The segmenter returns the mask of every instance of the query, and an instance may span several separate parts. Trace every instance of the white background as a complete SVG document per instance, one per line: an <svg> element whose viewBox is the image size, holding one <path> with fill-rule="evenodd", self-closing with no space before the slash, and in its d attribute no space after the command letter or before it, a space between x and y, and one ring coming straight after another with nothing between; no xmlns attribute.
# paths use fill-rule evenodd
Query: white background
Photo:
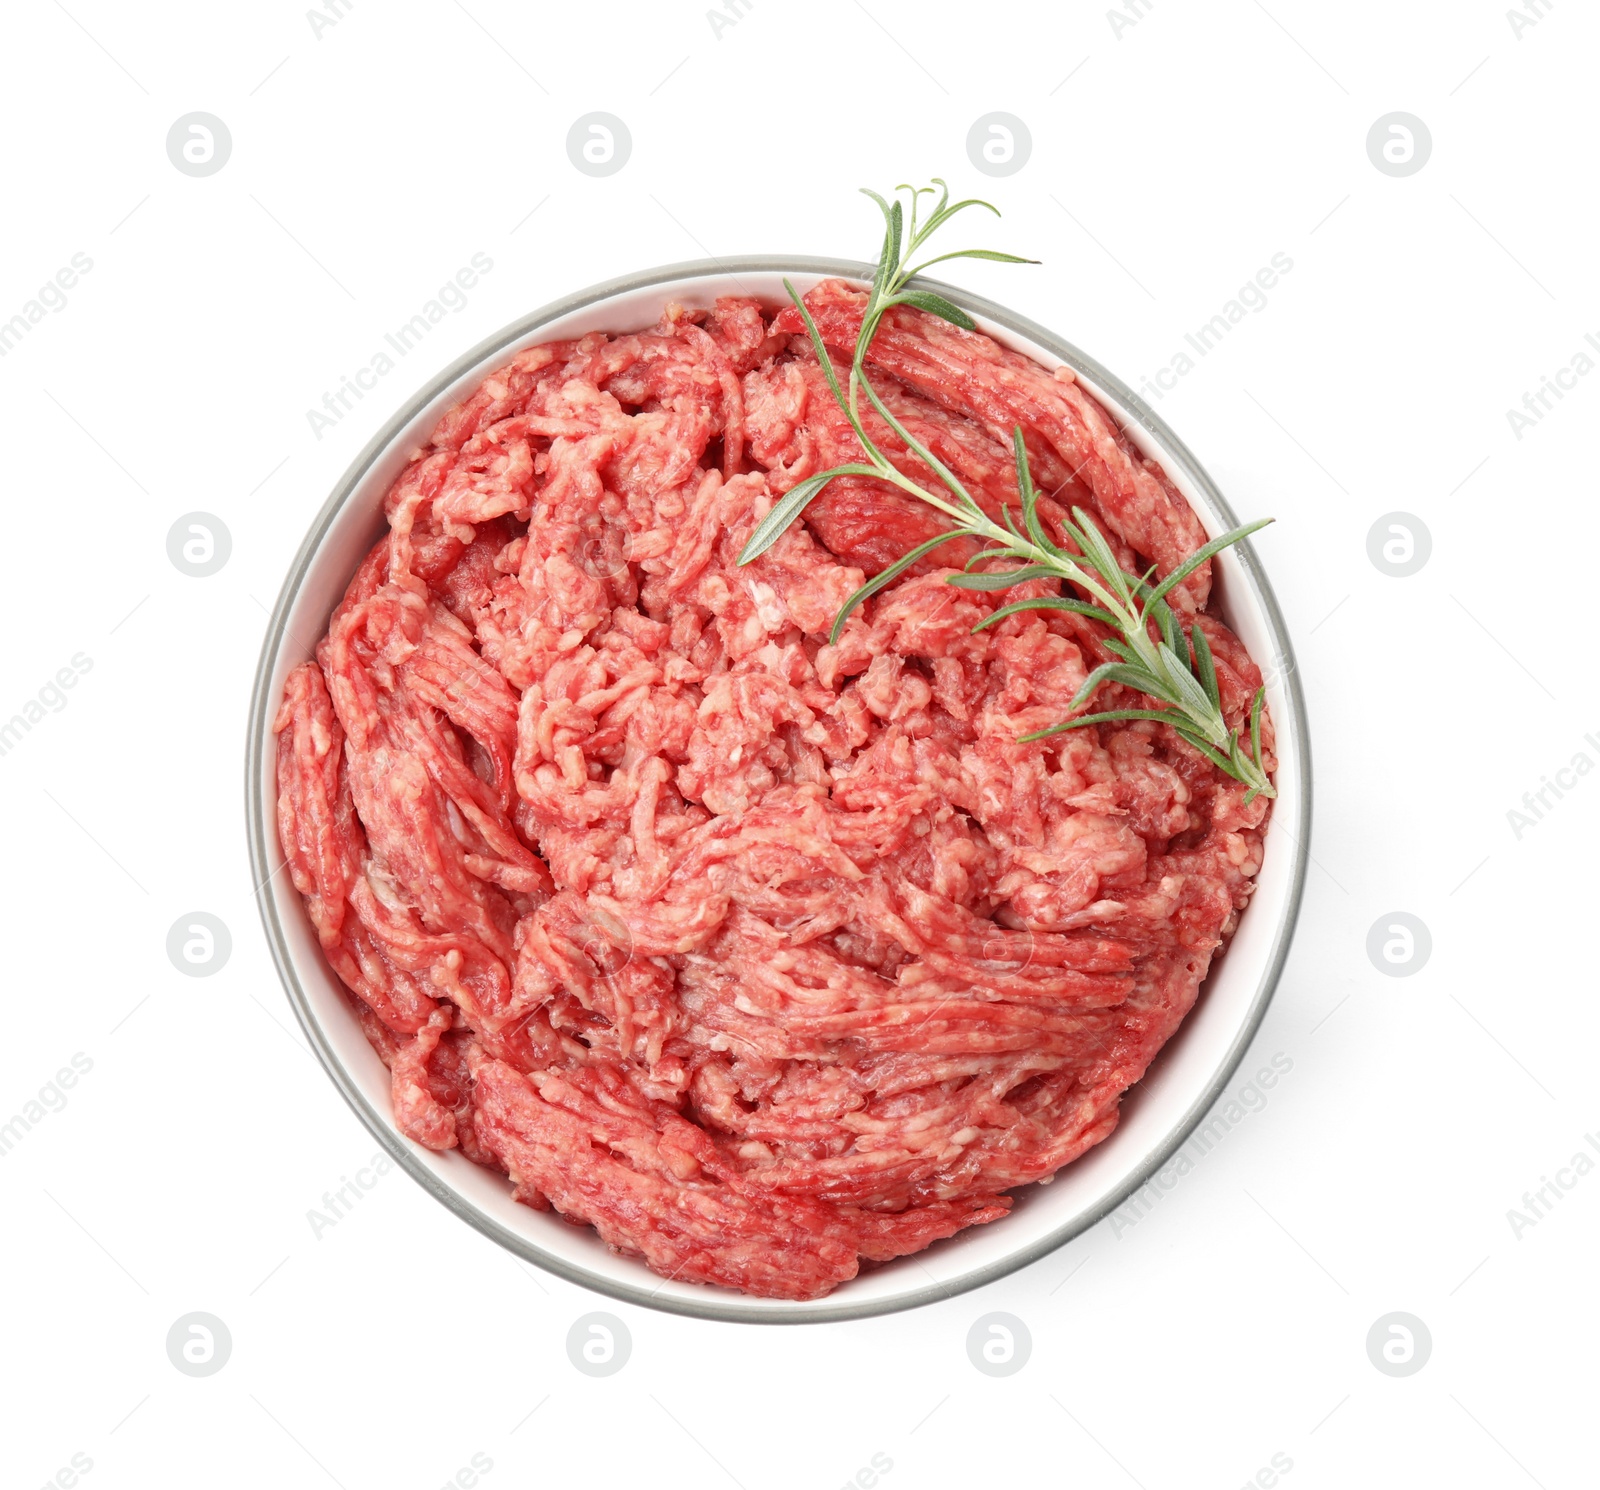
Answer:
<svg viewBox="0 0 1600 1490"><path fill-rule="evenodd" d="M360 1L318 34L298 5L68 3L6 8L0 321L79 252L94 269L0 361L6 584L0 720L82 652L93 668L0 762L7 964L0 1123L81 1052L94 1068L0 1160L0 1480L30 1490L82 1453L90 1486L441 1486L482 1453L489 1486L575 1483L835 1488L883 1454L889 1490L1029 1479L1075 1487L1238 1487L1283 1454L1286 1486L1589 1484L1597 1176L1587 1176L1519 1237L1506 1217L1596 1129L1592 833L1600 776L1586 777L1518 839L1506 814L1600 733L1593 603L1595 376L1517 440L1505 413L1600 331L1594 280L1595 13L1563 0L1518 34L1501 0L1419 4L1157 0L1119 33L1100 5L758 1L718 32L698 3L528 8L502 0ZM1276 252L1294 261L1270 299L1158 404L1244 515L1279 519L1258 541L1291 626L1311 710L1318 795L1314 863L1294 955L1245 1070L1284 1054L1293 1072L1135 1227L1104 1224L1006 1282L931 1308L856 1324L769 1328L695 1322L611 1303L518 1264L393 1173L319 1239L306 1214L376 1149L307 1051L268 961L245 861L241 784L246 700L267 612L305 528L346 464L396 406L463 349L545 301L634 268L712 253L871 254L878 219L854 188L940 174L1004 209L980 241L1041 257L1044 268L953 265L951 277L1056 329L1133 382L1157 369ZM462 309L320 441L305 414L479 250L495 264ZM626 1320L634 1353L616 1376L587 1379L565 1357L568 1326L596 1307ZM569 164L565 132L592 109L623 117L634 137L627 167L598 181ZM168 927L202 909L232 929L232 958L213 978L181 977L165 955ZM234 1346L221 1373L193 1380L168 1364L167 1329L195 1309L225 1320ZM991 181L967 160L967 129L993 109L1023 118L1034 142L1023 170ZM993 1309L1024 1319L1034 1344L1023 1371L992 1380L967 1361L967 1329ZM194 109L225 119L234 145L224 170L195 180L167 160L168 126ZM174 519L200 509L226 522L234 552L214 578L180 574L164 546ZM1368 1327L1395 1309L1425 1320L1434 1343L1421 1372L1394 1380L1367 1359ZM1434 141L1426 168L1397 180L1370 163L1367 129L1394 109L1422 117ZM1368 928L1396 909L1423 919L1434 951L1414 977L1383 977L1366 955ZM1419 574L1393 579L1367 558L1368 528L1395 509L1421 517L1434 548Z"/></svg>

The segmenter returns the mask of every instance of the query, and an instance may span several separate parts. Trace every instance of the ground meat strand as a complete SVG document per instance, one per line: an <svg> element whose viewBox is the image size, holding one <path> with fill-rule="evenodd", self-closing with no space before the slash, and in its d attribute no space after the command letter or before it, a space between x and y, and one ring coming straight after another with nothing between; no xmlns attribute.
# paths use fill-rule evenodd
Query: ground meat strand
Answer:
<svg viewBox="0 0 1600 1490"><path fill-rule="evenodd" d="M815 469L860 455L792 312L728 297L707 314L672 307L653 331L546 344L521 353L446 416L388 493L389 530L354 578L314 658L290 674L277 720L280 841L320 943L392 1076L395 1121L411 1140L505 1171L526 1204L554 1209L665 1275L777 1298L816 1299L873 1265L1007 1213L1013 1188L1046 1179L1114 1129L1120 1098L1178 1026L1252 891L1268 808L1156 722L1099 726L1024 745L1019 736L1056 722L1103 650L1094 624L1060 612L1030 612L973 635L990 611L1049 582L986 596L949 587L954 544L877 596L828 644L833 614L864 578L937 529L931 513L882 481L841 482L752 566L735 561L773 500ZM1169 570L1205 539L1191 510L1083 389L984 338L905 309L886 320L872 357L885 400L994 513L1015 498L1008 428L1023 423L1053 522L1074 502L1095 512L1131 564ZM1212 642L1229 723L1239 724L1261 675L1241 644L1204 608L1209 574L1197 571L1182 600ZM807 297L829 346L848 354L860 293L826 281ZM906 474L925 479L901 443L875 421L871 432Z"/></svg>

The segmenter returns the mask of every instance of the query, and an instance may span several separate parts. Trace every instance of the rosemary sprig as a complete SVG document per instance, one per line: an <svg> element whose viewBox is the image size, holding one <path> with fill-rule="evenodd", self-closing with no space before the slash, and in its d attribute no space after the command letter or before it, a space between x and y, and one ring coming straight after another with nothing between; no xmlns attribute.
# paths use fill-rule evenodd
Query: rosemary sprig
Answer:
<svg viewBox="0 0 1600 1490"><path fill-rule="evenodd" d="M976 198L950 204L948 186L936 177L932 187L897 186L892 202L866 189L885 219L885 234L845 387L841 384L814 320L789 279L783 281L813 343L823 375L866 455L866 461L846 463L808 477L783 496L757 526L737 561L746 565L764 553L833 479L849 474L885 480L948 517L954 526L913 549L855 591L836 615L829 641L836 642L849 615L922 558L953 538L975 539L982 549L949 584L974 591L1001 591L1026 581L1051 578L1075 587L1087 600L1065 594L1034 597L1005 605L976 625L976 631L1025 610L1062 610L1085 616L1114 632L1100 643L1116 660L1095 667L1068 706L1074 717L1021 738L1031 741L1098 722L1151 719L1168 725L1219 769L1248 787L1244 801L1277 795L1261 759L1260 725L1265 688L1257 690L1248 713L1248 740L1226 723L1210 644L1198 623L1187 634L1165 597L1203 562L1272 521L1268 518L1236 528L1209 542L1158 582L1153 567L1141 576L1125 572L1093 519L1079 507L1059 522L1066 547L1043 526L1020 425L1012 433L1022 526L1005 506L1000 524L986 514L958 478L895 417L864 375L866 356L884 315L897 305L910 305L969 331L978 329L969 315L942 295L911 285L916 276L938 262L965 257L1012 263L1039 262L992 250L966 249L911 263L933 232L967 207L997 208ZM901 472L874 443L863 426L861 396L937 479L942 491L931 491ZM1134 689L1163 707L1119 709L1077 714L1106 682ZM919 223L922 196L939 196L931 213Z"/></svg>

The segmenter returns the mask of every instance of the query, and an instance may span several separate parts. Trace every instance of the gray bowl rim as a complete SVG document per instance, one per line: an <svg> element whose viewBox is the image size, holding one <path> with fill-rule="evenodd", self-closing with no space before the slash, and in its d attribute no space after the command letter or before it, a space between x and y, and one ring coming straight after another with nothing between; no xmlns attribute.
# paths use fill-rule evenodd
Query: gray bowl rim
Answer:
<svg viewBox="0 0 1600 1490"><path fill-rule="evenodd" d="M427 1193L492 1241L561 1278L617 1300L690 1317L761 1324L822 1323L874 1317L939 1302L996 1281L1053 1252L1103 1219L1146 1183L1187 1141L1232 1078L1258 1031L1282 975L1300 912L1308 867L1313 797L1308 716L1291 640L1274 592L1248 539L1235 546L1246 578L1265 617L1294 721L1295 758L1302 787L1288 894L1250 1011L1207 1087L1138 1168L1109 1197L1027 1246L989 1265L889 1300L820 1302L784 1307L747 1305L737 1293L707 1286L704 1298L661 1297L650 1290L642 1264L638 1287L602 1277L547 1251L496 1222L441 1182L365 1096L321 1032L289 950L269 885L279 866L275 828L263 811L262 774L271 767L264 744L278 701L269 693L289 614L325 535L372 468L414 418L460 376L562 316L623 293L699 277L788 272L866 282L874 272L871 264L807 256L753 255L679 262L642 270L588 287L544 306L491 334L427 382L379 430L346 470L301 543L268 621L250 701L244 783L249 861L258 906L272 957L299 1024L337 1089L382 1147ZM1228 528L1239 523L1231 507L1198 459L1158 414L1126 383L1071 343L1026 317L958 287L930 279L920 280L970 313L1031 340L1114 396L1161 445L1164 465L1178 467Z"/></svg>

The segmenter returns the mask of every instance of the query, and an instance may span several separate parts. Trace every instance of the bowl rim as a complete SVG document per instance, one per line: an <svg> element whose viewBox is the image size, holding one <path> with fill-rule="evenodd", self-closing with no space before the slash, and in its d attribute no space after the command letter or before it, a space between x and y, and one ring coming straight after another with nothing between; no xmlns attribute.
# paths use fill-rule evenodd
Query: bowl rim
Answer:
<svg viewBox="0 0 1600 1490"><path fill-rule="evenodd" d="M1106 1197L1028 1245L966 1273L883 1300L825 1299L788 1305L749 1302L731 1290L705 1288L703 1297L665 1296L591 1271L506 1228L438 1178L366 1096L321 1031L278 916L270 881L282 867L275 826L264 809L263 772L276 769L266 747L277 703L271 682L292 609L326 535L373 468L412 421L458 379L496 354L509 351L547 323L607 299L681 280L786 272L869 282L875 267L864 262L798 255L747 255L676 262L619 276L555 300L490 334L428 380L386 421L351 462L314 519L296 553L267 623L250 698L244 779L248 857L259 914L281 983L311 1047L341 1095L390 1157L445 1208L509 1251L572 1283L623 1302L690 1317L763 1324L820 1323L873 1317L941 1301L998 1280L1046 1256L1104 1219L1152 1178L1189 1139L1236 1073L1260 1026L1280 981L1301 909L1310 856L1313 786L1308 716L1291 640L1273 589L1248 539L1233 546L1270 637L1293 722L1290 734L1299 786L1298 814L1293 824L1282 824L1294 842L1287 894L1251 1005L1208 1084L1139 1165ZM1134 389L1078 347L1028 318L957 286L921 277L917 280L970 313L1043 347L1114 397L1161 446L1164 465L1176 465L1230 528L1239 520L1212 478L1182 440Z"/></svg>

